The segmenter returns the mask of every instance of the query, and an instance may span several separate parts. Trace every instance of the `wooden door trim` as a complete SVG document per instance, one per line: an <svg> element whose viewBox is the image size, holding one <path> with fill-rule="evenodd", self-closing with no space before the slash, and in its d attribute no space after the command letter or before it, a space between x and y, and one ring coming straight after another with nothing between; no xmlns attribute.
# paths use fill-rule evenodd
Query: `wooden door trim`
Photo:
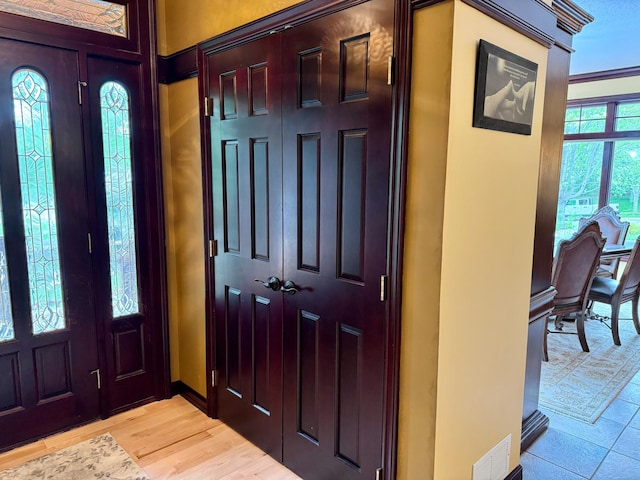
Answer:
<svg viewBox="0 0 640 480"><path fill-rule="evenodd" d="M409 127L408 119L411 88L411 64L413 29L413 10L408 2L395 0L394 46L395 70L394 89L392 96L392 118L389 202L389 211L387 269L389 278L387 311L388 315L386 355L387 355L385 418L383 455L384 465L383 479L388 480L395 479L397 468L400 362L401 341L402 295L405 219L406 201L408 131Z"/></svg>
<svg viewBox="0 0 640 480"><path fill-rule="evenodd" d="M158 68L158 82L162 84L170 84L179 81L198 76L198 48L196 44L168 56L158 56L157 60Z"/></svg>
<svg viewBox="0 0 640 480"><path fill-rule="evenodd" d="M402 154L406 141L407 122L404 115L408 112L409 90L402 85L409 80L408 57L411 37L409 32L411 9L404 0L388 0L393 3L396 13L394 23L394 57L399 60L396 72L400 72L392 96L392 117L388 239L387 262L387 274L389 279L387 307L386 353L382 458L384 480L392 480L396 476L399 393L400 340L400 321L403 237L404 233L404 204L406 177L406 160ZM198 46L197 63L201 136L204 229L203 252L205 262L206 352L206 369L208 378L216 368L215 359L215 319L210 312L214 312L214 273L213 258L209 256L209 241L214 240L213 211L208 199L212 197L210 127L209 117L205 116L205 98L208 94L209 76L207 60L209 56L261 38L289 27L302 24L365 2L368 0L307 0L299 4L202 42ZM217 413L213 382L207 382L207 413L216 419ZM181 74L191 76L194 70L187 58ZM184 55L191 56L191 49L184 49Z"/></svg>
<svg viewBox="0 0 640 480"><path fill-rule="evenodd" d="M215 336L216 326L214 315L210 312L215 312L215 303L214 260L211 255L218 253L210 251L214 241L213 207L209 199L213 198L211 143L210 117L205 115L205 97L208 97L209 85L209 72L207 56L202 49L197 49L199 110L201 138L202 196L203 220L203 242L202 246L205 282L205 365L206 391L206 414L213 418L218 418L216 397L215 392L214 372L217 368L215 350L216 340Z"/></svg>

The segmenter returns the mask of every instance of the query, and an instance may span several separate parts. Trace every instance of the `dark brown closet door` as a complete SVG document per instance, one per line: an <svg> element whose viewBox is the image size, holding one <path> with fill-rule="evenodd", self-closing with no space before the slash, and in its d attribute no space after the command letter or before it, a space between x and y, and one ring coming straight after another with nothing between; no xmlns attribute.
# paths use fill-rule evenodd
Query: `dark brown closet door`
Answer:
<svg viewBox="0 0 640 480"><path fill-rule="evenodd" d="M387 61L392 52L392 9L385 7L391 2L373 1L289 30L282 34L283 95L284 279L294 282L298 291L284 298L284 463L305 479L373 479L382 464L386 306L381 299L381 277L386 271L386 251L391 119L391 86L387 86Z"/></svg>
<svg viewBox="0 0 640 480"><path fill-rule="evenodd" d="M211 123L212 143L213 222L219 251L215 261L215 310L216 366L218 373L217 416L277 459L282 459L282 296L278 283L282 270L282 172L279 53L279 37L275 35L209 58L209 96L215 100Z"/></svg>
<svg viewBox="0 0 640 480"><path fill-rule="evenodd" d="M392 3L383 0L362 4L208 58L209 95L214 101L211 123L211 172L213 224L219 252L214 258L216 367L218 371L217 412L220 418L306 479L374 479L382 460L386 312L380 296L381 278L386 274L391 110L391 87L387 85L387 62L392 50Z"/></svg>
<svg viewBox="0 0 640 480"><path fill-rule="evenodd" d="M2 198L2 236L0 258L1 307L0 348L0 448L97 417L99 410L97 379L91 371L98 368L90 255L88 245L88 220L83 151L81 113L78 97L78 61L75 52L0 39L0 187Z"/></svg>

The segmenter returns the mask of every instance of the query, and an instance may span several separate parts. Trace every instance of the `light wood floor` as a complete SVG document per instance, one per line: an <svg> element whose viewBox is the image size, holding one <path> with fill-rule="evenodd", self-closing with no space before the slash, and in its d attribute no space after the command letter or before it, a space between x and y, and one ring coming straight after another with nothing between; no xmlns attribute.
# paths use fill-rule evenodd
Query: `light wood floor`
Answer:
<svg viewBox="0 0 640 480"><path fill-rule="evenodd" d="M157 402L66 432L49 437L4 453L0 455L0 471L108 432L148 474L152 479L229 480L244 479L279 480L297 480L297 476L218 420L211 419L179 395L171 399Z"/></svg>

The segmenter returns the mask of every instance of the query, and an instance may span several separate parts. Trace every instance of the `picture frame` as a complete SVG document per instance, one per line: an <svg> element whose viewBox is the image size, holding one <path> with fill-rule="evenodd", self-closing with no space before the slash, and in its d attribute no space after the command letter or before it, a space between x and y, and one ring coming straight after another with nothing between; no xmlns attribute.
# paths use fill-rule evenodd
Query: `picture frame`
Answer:
<svg viewBox="0 0 640 480"><path fill-rule="evenodd" d="M473 117L473 127L495 130L526 135L531 134L538 65L531 61L481 39L478 44Z"/></svg>

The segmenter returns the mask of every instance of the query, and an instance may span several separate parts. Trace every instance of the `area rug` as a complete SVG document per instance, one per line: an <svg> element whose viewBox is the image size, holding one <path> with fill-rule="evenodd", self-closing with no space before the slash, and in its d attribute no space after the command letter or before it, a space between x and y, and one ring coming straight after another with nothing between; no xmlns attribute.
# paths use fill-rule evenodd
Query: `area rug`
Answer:
<svg viewBox="0 0 640 480"><path fill-rule="evenodd" d="M541 382L539 401L540 407L588 423L594 423L610 403L640 369L640 336L636 334L630 315L630 310L625 304L620 316L619 326L622 345L618 347L613 344L611 331L606 324L596 320L588 320L584 323L590 353L582 352L577 335L549 334L548 339L549 362L542 362ZM593 310L602 315L609 315L609 306L596 304ZM575 331L575 324L566 322L564 331ZM553 322L549 322L550 328L553 328Z"/></svg>
<svg viewBox="0 0 640 480"><path fill-rule="evenodd" d="M103 434L92 439L30 461L18 466L0 472L0 480L14 480L31 479L82 480L104 479L115 480L150 480L143 470L138 466L110 434Z"/></svg>

